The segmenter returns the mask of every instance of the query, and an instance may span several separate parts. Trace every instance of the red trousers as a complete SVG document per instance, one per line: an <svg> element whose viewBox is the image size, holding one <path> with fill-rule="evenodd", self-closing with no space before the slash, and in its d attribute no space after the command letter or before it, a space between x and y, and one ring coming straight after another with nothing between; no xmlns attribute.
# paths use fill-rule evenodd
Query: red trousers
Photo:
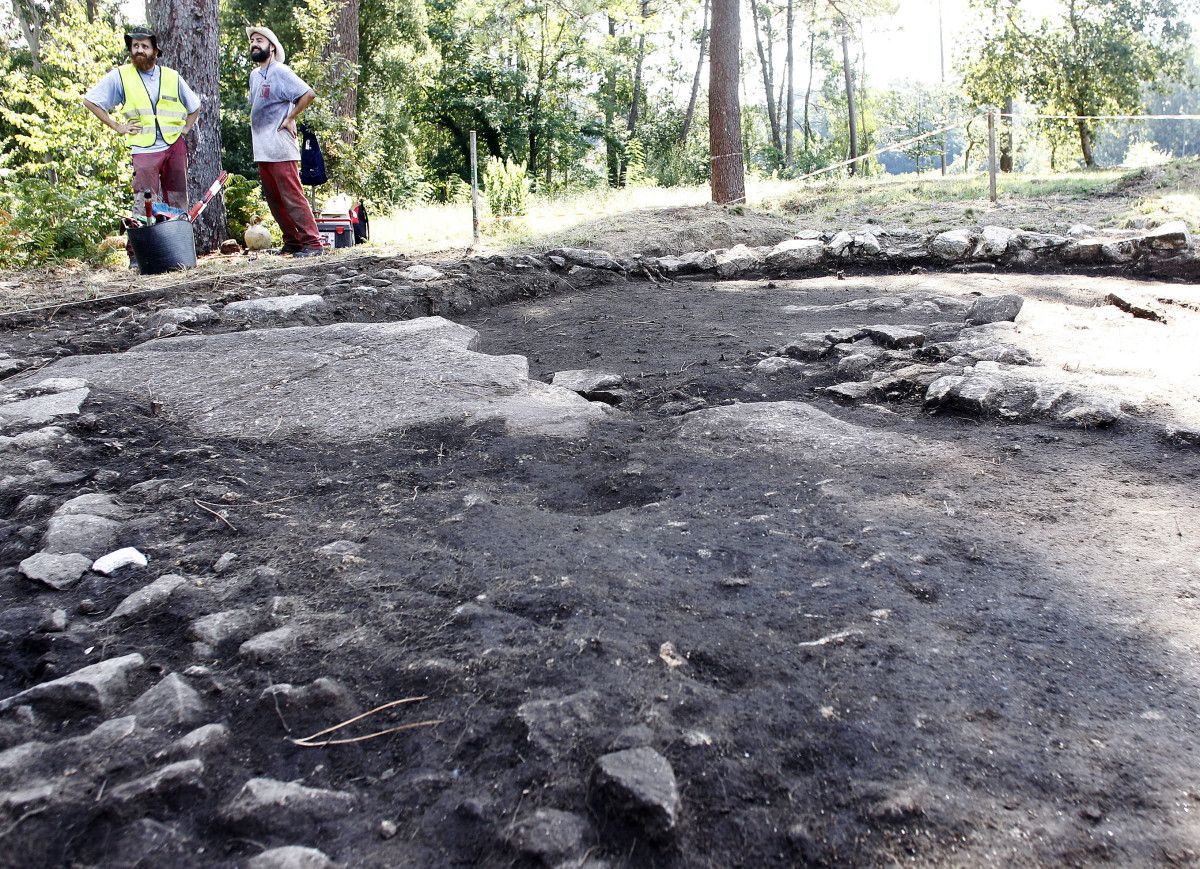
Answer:
<svg viewBox="0 0 1200 869"><path fill-rule="evenodd" d="M165 150L152 154L133 154L133 185L135 196L135 213L142 214L144 191L151 190L154 201L165 202L170 206L187 210L189 206L187 190L187 170L188 166L187 147L182 136Z"/></svg>
<svg viewBox="0 0 1200 869"><path fill-rule="evenodd" d="M321 249L321 243L314 216L300 181L297 161L257 162L264 197L276 222L281 229L284 241L283 249L285 253L295 252L306 249Z"/></svg>

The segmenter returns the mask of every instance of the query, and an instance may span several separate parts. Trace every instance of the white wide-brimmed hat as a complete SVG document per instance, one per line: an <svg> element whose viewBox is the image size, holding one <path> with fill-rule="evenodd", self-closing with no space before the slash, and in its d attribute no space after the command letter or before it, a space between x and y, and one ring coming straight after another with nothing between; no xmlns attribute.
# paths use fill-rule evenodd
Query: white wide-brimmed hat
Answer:
<svg viewBox="0 0 1200 869"><path fill-rule="evenodd" d="M285 50L276 36L269 28L258 26L246 27L246 34L248 39L255 34L260 35L268 40L275 48L275 60L281 63L285 62Z"/></svg>

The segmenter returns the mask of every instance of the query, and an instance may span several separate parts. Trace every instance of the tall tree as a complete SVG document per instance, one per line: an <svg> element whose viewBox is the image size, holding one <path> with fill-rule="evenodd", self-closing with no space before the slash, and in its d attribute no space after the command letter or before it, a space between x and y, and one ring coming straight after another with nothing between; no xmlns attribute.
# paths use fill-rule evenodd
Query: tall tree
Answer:
<svg viewBox="0 0 1200 869"><path fill-rule="evenodd" d="M196 201L221 171L219 4L218 0L147 0L147 13L163 53L162 62L178 71L202 101L200 118L188 137L189 153L189 200ZM213 250L228 236L227 221L223 200L218 197L211 202L195 228L198 248L207 251Z"/></svg>
<svg viewBox="0 0 1200 869"><path fill-rule="evenodd" d="M681 145L686 142L693 121L701 77L707 54L709 34L709 17L711 0L704 0L701 31L699 37L699 56L692 83L689 100L678 140Z"/></svg>
<svg viewBox="0 0 1200 869"><path fill-rule="evenodd" d="M794 0L787 0L786 13L786 48L785 65L786 87L785 136L785 153L784 158L785 166L791 167L794 156L794 129L795 125L794 100Z"/></svg>
<svg viewBox="0 0 1200 869"><path fill-rule="evenodd" d="M337 17L329 50L329 55L344 67L345 85L341 92L336 110L341 116L352 119L357 118L357 104L360 49L359 27L360 23L359 0L342 0L338 7ZM355 133L354 125L349 125L343 137L349 144L353 144Z"/></svg>
<svg viewBox="0 0 1200 869"><path fill-rule="evenodd" d="M844 24L841 33L841 41L847 105L849 138L849 152L847 160L855 160L858 156L858 140L856 102L853 71L850 58L849 39L849 26ZM852 162L849 166L849 174L853 175L857 174L858 163Z"/></svg>
<svg viewBox="0 0 1200 869"><path fill-rule="evenodd" d="M635 133L638 120L643 87L643 69L646 52L646 32L647 20L650 15L650 5L649 0L640 0L640 14L641 18L636 55L636 62L634 78L632 88L631 103L627 125L628 134L631 138Z"/></svg>
<svg viewBox="0 0 1200 869"><path fill-rule="evenodd" d="M745 189L740 104L738 90L740 75L740 17L738 0L712 0L709 106L711 180L712 201L718 204L730 204L745 201Z"/></svg>
<svg viewBox="0 0 1200 869"><path fill-rule="evenodd" d="M769 19L771 8L765 4L761 12L757 0L750 0L752 19L756 48L762 72L772 143L777 150L782 150L779 119L774 97L773 66L773 50L771 44L771 33ZM767 31L767 45L765 49L761 30L765 27Z"/></svg>

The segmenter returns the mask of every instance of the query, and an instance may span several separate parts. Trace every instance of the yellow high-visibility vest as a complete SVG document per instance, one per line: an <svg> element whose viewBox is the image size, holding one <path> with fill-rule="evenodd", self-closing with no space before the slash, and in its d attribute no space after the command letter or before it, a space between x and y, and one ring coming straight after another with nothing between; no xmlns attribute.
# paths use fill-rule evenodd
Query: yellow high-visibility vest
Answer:
<svg viewBox="0 0 1200 869"><path fill-rule="evenodd" d="M160 90L157 104L152 103L148 90L136 67L131 63L119 67L125 98L119 112L128 122L139 123L143 129L141 133L127 137L130 146L147 147L154 145L157 140L156 123L167 145L173 144L179 137L186 121L187 112L179 97L179 76L175 70L160 66Z"/></svg>

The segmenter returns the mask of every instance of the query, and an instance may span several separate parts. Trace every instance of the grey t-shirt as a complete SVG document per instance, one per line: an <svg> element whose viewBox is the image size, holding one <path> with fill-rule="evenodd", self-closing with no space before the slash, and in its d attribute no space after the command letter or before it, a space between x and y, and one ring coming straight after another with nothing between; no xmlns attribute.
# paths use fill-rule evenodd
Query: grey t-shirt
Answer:
<svg viewBox="0 0 1200 869"><path fill-rule="evenodd" d="M286 64L271 62L267 66L254 69L250 75L250 94L253 157L256 162L274 162L297 161L301 158L296 137L279 128L293 107L294 102L310 90L310 86L301 79Z"/></svg>
<svg viewBox="0 0 1200 869"><path fill-rule="evenodd" d="M113 69L102 78L83 98L109 112L117 106L125 103L124 86L118 69ZM159 98L161 77L159 64L155 65L149 72L139 72L152 104L156 106ZM179 80L179 94L180 100L189 114L198 110L201 106L200 100L181 76ZM161 129L157 129L157 140L152 146L132 146L133 154L153 153L165 150L168 146L163 137Z"/></svg>

